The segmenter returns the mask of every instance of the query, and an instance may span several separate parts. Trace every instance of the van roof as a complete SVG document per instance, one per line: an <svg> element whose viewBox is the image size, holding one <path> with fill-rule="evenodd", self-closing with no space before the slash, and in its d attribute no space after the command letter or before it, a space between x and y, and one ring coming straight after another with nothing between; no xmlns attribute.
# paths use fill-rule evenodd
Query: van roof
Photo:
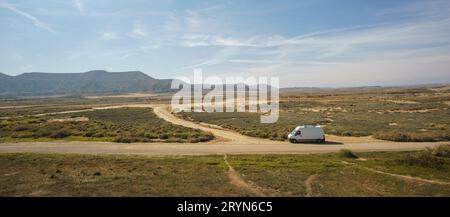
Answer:
<svg viewBox="0 0 450 217"><path fill-rule="evenodd" d="M298 126L294 129L296 130L304 128L321 128L321 126L317 125L300 125L302 126Z"/></svg>

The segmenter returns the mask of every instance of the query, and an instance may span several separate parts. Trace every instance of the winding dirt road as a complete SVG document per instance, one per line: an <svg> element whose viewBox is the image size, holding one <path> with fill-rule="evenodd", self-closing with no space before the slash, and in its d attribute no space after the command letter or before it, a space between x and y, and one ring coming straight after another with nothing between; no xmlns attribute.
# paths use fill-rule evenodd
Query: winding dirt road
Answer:
<svg viewBox="0 0 450 217"><path fill-rule="evenodd" d="M315 153L336 152L343 148L350 149L354 151L389 151L416 150L434 146L440 144L431 142L423 143L401 143L378 140L367 137L362 138L327 136L327 140L332 141L324 144L293 144L286 142L275 141L245 136L235 132L212 125L197 123L182 119L172 114L168 109L168 105L137 104L103 107L81 110L60 112L50 114L69 113L76 113L76 112L127 107L149 107L153 108L156 115L165 120L175 124L210 132L220 139L205 143L136 143L126 144L107 142L87 142L83 141L67 142L31 142L9 143L0 143L0 153L21 153L25 152L42 153L68 153L91 154L132 154L161 156L174 155L208 155L215 154L219 155L232 154L300 154Z"/></svg>
<svg viewBox="0 0 450 217"><path fill-rule="evenodd" d="M224 129L219 126L208 124L200 124L185 120L174 115L169 111L169 107L166 105L154 105L153 108L155 114L159 117L165 120L174 124L181 125L185 127L197 129L210 132L214 134L214 136L218 137L220 142L231 142L237 144L284 144L284 142L274 141L258 138L246 136L230 130Z"/></svg>

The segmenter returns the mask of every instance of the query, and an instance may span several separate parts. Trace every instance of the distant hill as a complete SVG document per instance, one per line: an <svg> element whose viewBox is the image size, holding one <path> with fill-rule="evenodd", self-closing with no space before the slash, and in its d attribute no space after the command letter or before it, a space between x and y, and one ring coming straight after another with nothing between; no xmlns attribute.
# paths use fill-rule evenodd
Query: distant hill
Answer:
<svg viewBox="0 0 450 217"><path fill-rule="evenodd" d="M119 93L142 92L148 91L155 92L165 92L170 90L171 79L155 79L139 71L117 72L109 72L101 70L97 70L81 73L50 73L36 72L26 73L15 76L11 76L0 73L0 95L32 95L55 94L74 94L97 93Z"/></svg>

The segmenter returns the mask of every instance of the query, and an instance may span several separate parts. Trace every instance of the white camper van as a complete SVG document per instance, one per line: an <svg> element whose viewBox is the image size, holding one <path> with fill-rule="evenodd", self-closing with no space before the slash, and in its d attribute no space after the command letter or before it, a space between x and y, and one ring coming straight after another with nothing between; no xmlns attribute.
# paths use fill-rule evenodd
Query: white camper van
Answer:
<svg viewBox="0 0 450 217"><path fill-rule="evenodd" d="M300 142L318 142L322 143L325 142L325 135L323 129L319 126L309 125L305 125L303 126L297 126L288 136L289 141L293 143Z"/></svg>

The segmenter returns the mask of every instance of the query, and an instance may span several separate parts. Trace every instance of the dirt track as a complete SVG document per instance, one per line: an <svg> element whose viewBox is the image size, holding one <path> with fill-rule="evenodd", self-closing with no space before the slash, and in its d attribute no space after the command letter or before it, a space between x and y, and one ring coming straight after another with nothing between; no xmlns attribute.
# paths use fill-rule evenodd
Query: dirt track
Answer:
<svg viewBox="0 0 450 217"><path fill-rule="evenodd" d="M196 123L179 118L174 115L169 111L169 107L166 105L155 105L153 108L156 115L161 118L165 120L174 124L180 125L191 128L199 129L203 131L208 131L212 133L217 137L223 142L230 142L240 144L283 144L284 142L273 141L264 139L246 136L226 129L222 129L218 126L211 125L201 124Z"/></svg>
<svg viewBox="0 0 450 217"><path fill-rule="evenodd" d="M153 107L156 115L172 123L211 132L220 139L205 143L188 144L184 143L141 143L123 144L108 142L85 142L81 141L71 142L32 142L10 143L0 143L0 153L23 152L54 153L106 154L131 154L154 155L160 156L169 155L201 155L218 154L222 155L227 154L300 154L313 153L336 152L343 148L350 149L354 151L387 151L416 150L440 144L431 142L423 143L402 143L376 140L369 137L358 138L348 137L326 136L330 142L323 144L293 144L286 142L274 141L246 136L224 129L196 123L181 119L170 113L167 109L167 105L132 104L134 105L124 105L89 109L91 110L126 107ZM62 113L72 113L80 111L66 111Z"/></svg>

